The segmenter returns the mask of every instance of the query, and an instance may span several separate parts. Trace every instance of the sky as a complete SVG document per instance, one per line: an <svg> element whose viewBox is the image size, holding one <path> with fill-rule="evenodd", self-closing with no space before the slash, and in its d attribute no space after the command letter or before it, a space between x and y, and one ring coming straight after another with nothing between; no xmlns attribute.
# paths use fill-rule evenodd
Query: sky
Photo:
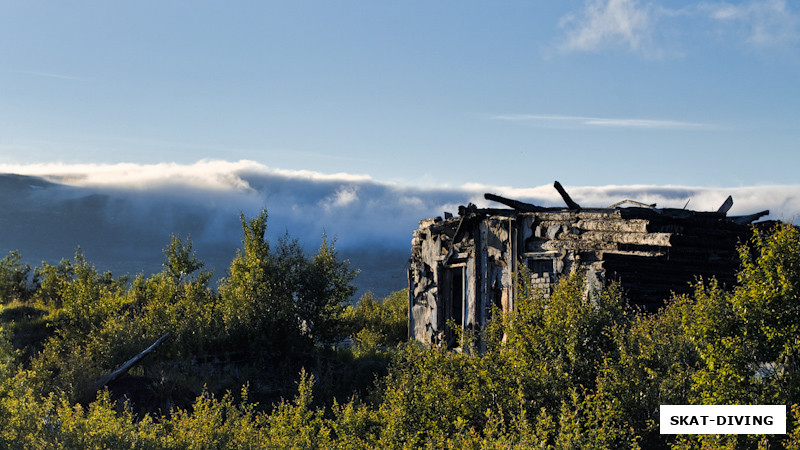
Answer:
<svg viewBox="0 0 800 450"><path fill-rule="evenodd" d="M190 166L200 161L251 161L274 170L344 173L409 187L454 188L475 184L522 189L551 184L555 179L572 186L644 185L739 188L753 186L796 186L800 152L800 4L783 0L719 1L572 0L558 1L234 1L40 2L0 0L0 163L20 168L59 163L73 168L131 163L141 168L164 163Z"/></svg>

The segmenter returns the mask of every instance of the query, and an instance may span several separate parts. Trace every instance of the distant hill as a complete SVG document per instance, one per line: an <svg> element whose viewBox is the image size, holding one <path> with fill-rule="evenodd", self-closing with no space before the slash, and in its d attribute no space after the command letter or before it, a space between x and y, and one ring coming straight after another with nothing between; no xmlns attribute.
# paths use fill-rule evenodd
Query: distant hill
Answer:
<svg viewBox="0 0 800 450"><path fill-rule="evenodd" d="M37 265L42 261L56 263L63 258L71 258L79 246L89 260L100 270L111 270L115 275L144 273L149 274L160 271L163 258L162 250L169 242L171 234L192 238L197 256L206 262L206 267L214 270L216 279L223 276L241 243L241 226L235 204L222 206L199 195L167 195L162 192L142 192L76 187L51 182L39 177L0 174L0 256L17 249L28 264ZM354 241L348 233L348 239L337 238L341 258L350 260L352 266L360 271L356 283L361 293L369 290L381 296L406 286L404 266L408 257L408 249L399 244L400 239L390 239L382 246L373 239L368 243ZM279 212L269 218L270 237L273 241L287 232L312 252L320 245L322 233L327 228L319 222L316 234L308 223L287 223ZM337 237L335 230L329 229L330 237ZM308 215L309 223L315 214L311 210ZM246 215L257 213L241 208ZM292 230L300 230L299 236Z"/></svg>
<svg viewBox="0 0 800 450"><path fill-rule="evenodd" d="M17 170L28 175L0 174L0 256L19 249L25 261L33 265L72 257L78 245L97 268L120 274L154 273L161 270L162 252L172 234L192 238L197 255L221 278L242 242L240 214L252 217L265 208L269 213L267 237L273 242L287 233L311 252L317 249L324 234L336 241L337 250L361 272L356 281L361 293L369 289L380 296L406 286L406 273L412 233L421 219L457 212L458 206L472 202L480 206L502 206L483 199L485 191L544 206L564 205L551 183L522 189L473 185L457 188L412 187L374 181L368 176L271 169L251 161L201 161L192 165L152 164L18 166ZM729 194L734 197L733 216L769 209L772 218L793 221L800 212L800 186L766 186L727 188L713 188L674 186L566 186L572 198L585 207L608 206L626 198L678 209L688 203L693 210L716 210Z"/></svg>

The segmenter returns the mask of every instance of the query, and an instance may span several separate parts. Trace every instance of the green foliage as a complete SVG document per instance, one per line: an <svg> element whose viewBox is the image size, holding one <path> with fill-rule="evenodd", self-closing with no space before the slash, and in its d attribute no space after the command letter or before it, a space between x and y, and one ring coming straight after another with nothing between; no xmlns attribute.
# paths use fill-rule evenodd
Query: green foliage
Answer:
<svg viewBox="0 0 800 450"><path fill-rule="evenodd" d="M372 293L364 293L356 306L348 306L344 313L344 321L358 352L363 353L374 352L378 346L394 346L408 339L408 288L392 293L381 301L376 301Z"/></svg>
<svg viewBox="0 0 800 450"><path fill-rule="evenodd" d="M352 296L355 292L355 287L351 284L357 272L350 269L349 262L340 260L333 242L329 243L324 235L321 245L316 254L302 262L301 279L298 285L295 304L297 315L303 334L311 338L315 344L335 342L343 337L344 333L342 322L342 315L344 311L344 305Z"/></svg>
<svg viewBox="0 0 800 450"><path fill-rule="evenodd" d="M243 214L241 218L244 235L243 248L231 263L229 276L220 283L220 312L227 338L235 347L242 348L257 339L261 345L265 340L276 346L285 342L275 342L279 337L288 337L289 331L296 326L291 319L291 298L283 295L287 289L280 289L292 280L282 279L280 275L292 275L278 273L276 260L265 237L267 214L263 212L257 217L247 222Z"/></svg>
<svg viewBox="0 0 800 450"><path fill-rule="evenodd" d="M398 358L383 383L379 413L384 422L379 441L382 448L415 448L433 440L441 441L448 436L463 436L473 430L479 436L481 432L501 434L506 433L506 426L520 416L521 406L514 371L508 360L495 353L478 356L422 348L416 343L402 345Z"/></svg>
<svg viewBox="0 0 800 450"><path fill-rule="evenodd" d="M165 260L164 265L167 275L173 278L176 284L179 284L184 278L196 272L204 266L203 262L198 260L195 253L191 250L193 245L190 238L185 245L179 236L172 235L169 246L164 249Z"/></svg>
<svg viewBox="0 0 800 450"><path fill-rule="evenodd" d="M72 282L75 276L75 269L71 261L67 259L62 259L58 265L51 265L43 262L41 266L34 269L34 278L40 283L33 296L35 301L44 305L59 308L62 306L62 294L67 285Z"/></svg>
<svg viewBox="0 0 800 450"><path fill-rule="evenodd" d="M293 403L281 402L266 419L267 436L266 437L265 448L319 449L325 449L332 447L331 434L328 421L324 419L322 410L312 408L312 389L314 382L313 376L308 375L302 371L298 391Z"/></svg>
<svg viewBox="0 0 800 450"><path fill-rule="evenodd" d="M72 405L64 399L60 400L56 406L56 414L59 421L59 425L54 434L53 444L59 448L90 449L128 448L137 449L165 448L159 440L153 420L148 416L138 419L126 405L119 406L112 401L107 390L98 393L96 400L85 407L79 404Z"/></svg>
<svg viewBox="0 0 800 450"><path fill-rule="evenodd" d="M592 388L595 384L599 366L604 359L611 356L616 347L612 337L612 331L623 325L628 319L620 292L614 287L584 294L585 283L582 277L575 275L561 281L553 293L548 297L522 286L521 291L530 293L519 297L517 311L505 319L505 341L501 346L516 367L528 375L521 377L520 384L533 398L534 403L552 410L560 407L561 399L569 397L570 387ZM522 275L523 281L530 278Z"/></svg>
<svg viewBox="0 0 800 450"><path fill-rule="evenodd" d="M31 382L33 378L29 371L22 370L0 385L0 422L4 424L0 429L0 448L47 448L54 440L54 434L57 430L58 422L54 396L43 397L37 394Z"/></svg>
<svg viewBox="0 0 800 450"><path fill-rule="evenodd" d="M307 257L297 241L286 236L279 240L277 249L273 251L265 237L267 214L265 210L258 216L247 221L243 214L241 220L244 233L243 248L232 262L229 275L220 285L220 310L225 332L235 347L255 346L270 349L307 347L312 344L332 342L341 337L341 315L343 304L355 292L351 284L355 274L347 262L339 260L334 246L324 239L319 251L312 257Z"/></svg>
<svg viewBox="0 0 800 450"><path fill-rule="evenodd" d="M185 245L179 237L173 236L170 244L165 250L164 271L149 278L137 277L126 296L124 312L126 320L117 320L108 324L109 330L116 329L113 333L117 338L132 344L128 354L136 348L141 349L169 331L172 336L164 352L170 357L186 357L203 353L221 345L218 338L220 325L216 316L217 295L210 289L211 272L201 270L204 265L193 252L191 239Z"/></svg>
<svg viewBox="0 0 800 450"><path fill-rule="evenodd" d="M740 330L748 340L758 370L761 390L760 399L766 402L788 399L792 402L800 402L800 318L800 308L798 302L800 295L800 231L792 225L782 224L770 232L756 231L750 246L741 249L743 267L739 274L739 283L731 300L733 309L739 320Z"/></svg>
<svg viewBox="0 0 800 450"><path fill-rule="evenodd" d="M76 330L80 332L97 328L106 319L118 313L122 306L121 298L124 291L124 279L115 280L110 272L100 274L85 258L80 251L75 256L75 261L71 264L74 271L74 278L64 285L58 292L61 302L58 319L67 323L63 330Z"/></svg>
<svg viewBox="0 0 800 450"><path fill-rule="evenodd" d="M782 443L787 450L800 450L800 404L793 404L790 409L790 420L787 419L788 429L786 442Z"/></svg>
<svg viewBox="0 0 800 450"><path fill-rule="evenodd" d="M341 405L334 401L332 406L333 420L330 421L331 437L336 444L336 448L351 449L372 448L377 440L382 424L376 411L365 404L354 401Z"/></svg>
<svg viewBox="0 0 800 450"><path fill-rule="evenodd" d="M26 361L42 349L43 345L53 333L53 328L50 322L54 309L37 304L15 300L7 304L0 306L0 328L5 328L4 334L21 360Z"/></svg>
<svg viewBox="0 0 800 450"><path fill-rule="evenodd" d="M30 366L38 383L48 387L38 393L45 396L46 390L62 392L74 399L84 395L94 396L94 383L103 372L114 368L114 364L119 364L113 351L117 343L106 338L108 326L119 322L126 304L125 297L126 283L124 278L114 279L110 273L99 274L78 250L73 263L69 263L71 278L52 276L57 283L45 285L47 289L57 288L44 304L55 310L46 317L55 331L44 343L41 352L31 359ZM43 298L37 293L33 298L38 299ZM54 304L61 304L57 309Z"/></svg>
<svg viewBox="0 0 800 450"><path fill-rule="evenodd" d="M800 293L800 231L790 224L780 224L770 231L755 230L752 240L741 248L742 269L738 275L739 284L730 292L723 291L715 282L698 284L694 298L680 300L671 305L681 316L683 332L695 348L699 359L686 403L721 404L779 404L792 405L800 402L800 380L797 356L800 351L800 312L797 300ZM724 446L736 448L778 444L778 437L736 436L723 440L716 440L711 437L682 437L681 442L687 445Z"/></svg>
<svg viewBox="0 0 800 450"><path fill-rule="evenodd" d="M266 212L251 221L242 219L245 237L243 250L232 263L230 277L222 283L219 295L209 287L211 276L192 250L192 241L173 236L164 251L164 271L149 277L139 275L129 284L126 278L115 278L109 273L99 273L78 250L73 261L64 260L57 266L44 264L35 271L39 284L29 303L12 302L0 309L0 326L7 328L10 341L22 350L18 355L23 366L30 369L29 382L36 395L43 397L54 391L69 401L89 402L98 388L97 381L146 348L167 332L171 337L151 356L136 365L133 373L146 385L145 404L138 403L139 412L151 412L175 402L184 407L208 383L217 393L238 385L254 375L260 381L258 394L284 389L290 380L272 381L257 364L262 363L266 351L280 354L307 349L341 335L343 303L354 292L350 283L354 274L345 261L339 261L335 248L324 240L318 254L306 256L297 241L284 237L273 250L263 236L266 226ZM281 364L283 372L298 363ZM287 373L295 375L298 366ZM227 361L236 361L237 368Z"/></svg>
<svg viewBox="0 0 800 450"><path fill-rule="evenodd" d="M585 402L595 431L604 435L604 441L609 438L618 445L622 445L621 441L638 441L643 448L658 448L664 446L664 438L659 431L659 404L686 404L699 360L696 349L682 331L681 317L677 308L669 308L660 314L652 315L637 315L625 326L616 326L610 331L618 352L603 358L598 374L596 389L588 395Z"/></svg>
<svg viewBox="0 0 800 450"><path fill-rule="evenodd" d="M791 404L800 400L800 383L797 356L800 351L800 310L797 302L800 292L800 232L791 225L783 224L768 232L757 231L749 244L741 248L742 268L738 275L739 283L732 292L725 292L714 282L698 285L694 299L679 301L673 307L681 312L683 330L696 347L702 363L696 375L691 399L704 403L717 404L736 403Z"/></svg>
<svg viewBox="0 0 800 450"><path fill-rule="evenodd" d="M8 331L1 326L0 327L0 385L6 381L11 375L15 365L16 359L14 349L10 340Z"/></svg>
<svg viewBox="0 0 800 450"><path fill-rule="evenodd" d="M47 384L74 399L91 398L97 388L96 382L103 376L146 348L167 331L172 336L160 349L159 357L153 363L170 358L189 358L219 346L218 327L215 317L216 294L207 287L212 274L199 270L202 266L191 252L191 240L185 246L179 238L174 237L166 253L165 270L148 278L139 275L129 287L123 280L115 280L108 274L101 275L78 254L75 262L68 265L73 277L52 276L59 286L55 294L62 306L54 317L57 333L47 341L42 352L32 360L32 366L40 377L50 380Z"/></svg>
<svg viewBox="0 0 800 450"><path fill-rule="evenodd" d="M161 432L162 448L187 449L207 449L212 448L219 449L252 448L255 443L261 440L262 431L255 426L258 419L253 409L253 405L247 402L247 391L243 390L242 396L243 401L239 404L228 391L219 401L212 395L204 393L196 399L191 412L184 410L172 410L169 419L164 420Z"/></svg>
<svg viewBox="0 0 800 450"><path fill-rule="evenodd" d="M210 276L193 252L191 241L173 237L165 252L164 271L149 277L138 276L131 282L96 272L79 251L74 260L36 269L31 295L12 295L0 311L0 448L491 448L800 448L800 384L797 357L800 345L800 233L789 224L756 234L741 252L743 264L737 287L726 292L714 279L697 282L693 295L674 298L660 313L646 314L629 309L617 285L588 292L580 276L565 277L548 297L524 283L519 287L515 311L504 314L496 309L478 341L486 344L485 351L442 351L406 341L408 291L395 292L381 302L366 294L356 306L344 308L354 273L324 238L318 253L308 257L295 240L285 237L272 246L264 237L267 216L265 212L251 220L242 219L244 242L217 294L209 285ZM786 436L661 435L658 428L659 404L792 404L790 425ZM115 387L98 390L97 380L169 331L173 337L133 371L160 398L147 408L115 399ZM347 333L355 339L356 351L347 352L316 344L333 342ZM279 400L292 395L273 378L290 378L301 370L294 400ZM272 390L276 403L259 405L250 398ZM234 395L229 392L249 380L251 386ZM24 268L10 256L3 267ZM377 382L368 393L365 387L375 376ZM343 392L358 394L341 403Z"/></svg>
<svg viewBox="0 0 800 450"><path fill-rule="evenodd" d="M32 291L31 287L29 286L31 269L29 265L21 263L21 254L16 251L12 251L0 261L0 304L4 304L14 300L26 300L30 295Z"/></svg>

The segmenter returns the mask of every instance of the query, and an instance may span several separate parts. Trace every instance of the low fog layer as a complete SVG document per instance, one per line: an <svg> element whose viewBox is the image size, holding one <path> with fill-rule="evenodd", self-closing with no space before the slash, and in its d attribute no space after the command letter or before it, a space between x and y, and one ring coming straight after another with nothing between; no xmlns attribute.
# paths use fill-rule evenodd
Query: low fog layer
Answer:
<svg viewBox="0 0 800 450"><path fill-rule="evenodd" d="M421 219L457 212L458 206L471 202L481 206L503 206L483 200L483 193L489 192L543 206L560 206L564 204L550 182L541 186L517 188L471 184L452 188L412 187L376 181L364 175L318 173L272 169L256 162L203 161L189 165L168 164L62 165L0 165L0 199L0 251L19 250L30 264L72 257L78 245L98 268L120 274L150 273L160 270L162 251L172 234L192 238L198 256L221 277L241 243L240 213L250 217L267 208L269 214L268 234L271 241L287 233L312 252L320 245L323 234L336 239L336 246L361 272L357 281L361 291L372 290L381 295L405 286L405 266L412 232ZM729 215L746 215L769 208L771 218L794 221L800 209L800 186L763 186L728 188L672 186L569 186L569 179L560 179L574 200L584 207L606 207L626 198L663 207L714 211L732 194L735 203Z"/></svg>

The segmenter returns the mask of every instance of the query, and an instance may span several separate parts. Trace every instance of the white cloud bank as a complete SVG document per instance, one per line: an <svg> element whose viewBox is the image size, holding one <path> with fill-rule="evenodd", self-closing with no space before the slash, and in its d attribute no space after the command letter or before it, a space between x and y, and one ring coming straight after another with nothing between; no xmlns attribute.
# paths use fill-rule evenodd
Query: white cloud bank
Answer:
<svg viewBox="0 0 800 450"><path fill-rule="evenodd" d="M204 160L193 164L60 164L0 165L0 172L34 176L75 188L81 196L89 192L127 199L139 205L169 202L200 208L212 208L222 214L241 211L252 215L262 208L268 208L270 216L287 224L271 222L281 228L288 226L316 232L324 227L330 232L355 239L359 237L407 241L418 220L442 214L446 210L455 213L458 205L472 202L482 206L491 205L483 197L483 193L490 192L545 206L561 206L561 199L551 185L526 188L468 184L454 188L422 188L379 182L366 175L336 174L274 169L253 161L228 162ZM585 207L604 207L625 199L658 204L662 207L682 208L689 200L689 209L715 211L730 194L735 202L730 214L746 214L769 209L773 218L793 221L800 213L800 186L701 187L687 186L610 185L593 187L577 186L567 187L573 198ZM530 116L537 120L576 120L610 126L669 127L690 127L701 124L666 121L604 123L613 119L568 117L561 119L550 116Z"/></svg>
<svg viewBox="0 0 800 450"><path fill-rule="evenodd" d="M423 188L378 182L365 175L333 174L273 169L252 161L201 161L195 164L31 165L0 165L0 254L17 249L34 264L45 259L53 263L72 254L80 245L91 262L117 273L150 273L160 270L161 252L172 234L192 238L198 255L222 277L242 239L240 212L251 218L265 207L269 214L267 234L273 241L287 232L312 251L318 246L323 233L336 240L338 248L359 259L358 266L365 271L361 289L401 289L404 285L406 260L412 234L421 219L440 216L470 202L482 207L504 207L482 198L488 192L543 206L563 206L563 202L551 184L531 187L491 186L472 183L455 188ZM769 209L771 218L794 221L800 216L800 185L720 188L689 186L567 186L570 196L585 208L609 206L626 198L666 208L687 208L702 211L716 211L730 194L735 199L730 215L745 215ZM389 277L378 276L384 268Z"/></svg>
<svg viewBox="0 0 800 450"><path fill-rule="evenodd" d="M363 182L371 180L368 176L342 173L324 174L310 171L273 169L254 161L242 160L235 162L216 160L202 160L193 164L162 163L152 164L119 163L113 164L75 164L53 163L31 164L0 164L0 173L9 173L42 177L50 181L81 187L105 187L139 189L149 189L178 186L217 191L248 191L253 189L239 174L244 173L252 173L285 177L313 181Z"/></svg>

